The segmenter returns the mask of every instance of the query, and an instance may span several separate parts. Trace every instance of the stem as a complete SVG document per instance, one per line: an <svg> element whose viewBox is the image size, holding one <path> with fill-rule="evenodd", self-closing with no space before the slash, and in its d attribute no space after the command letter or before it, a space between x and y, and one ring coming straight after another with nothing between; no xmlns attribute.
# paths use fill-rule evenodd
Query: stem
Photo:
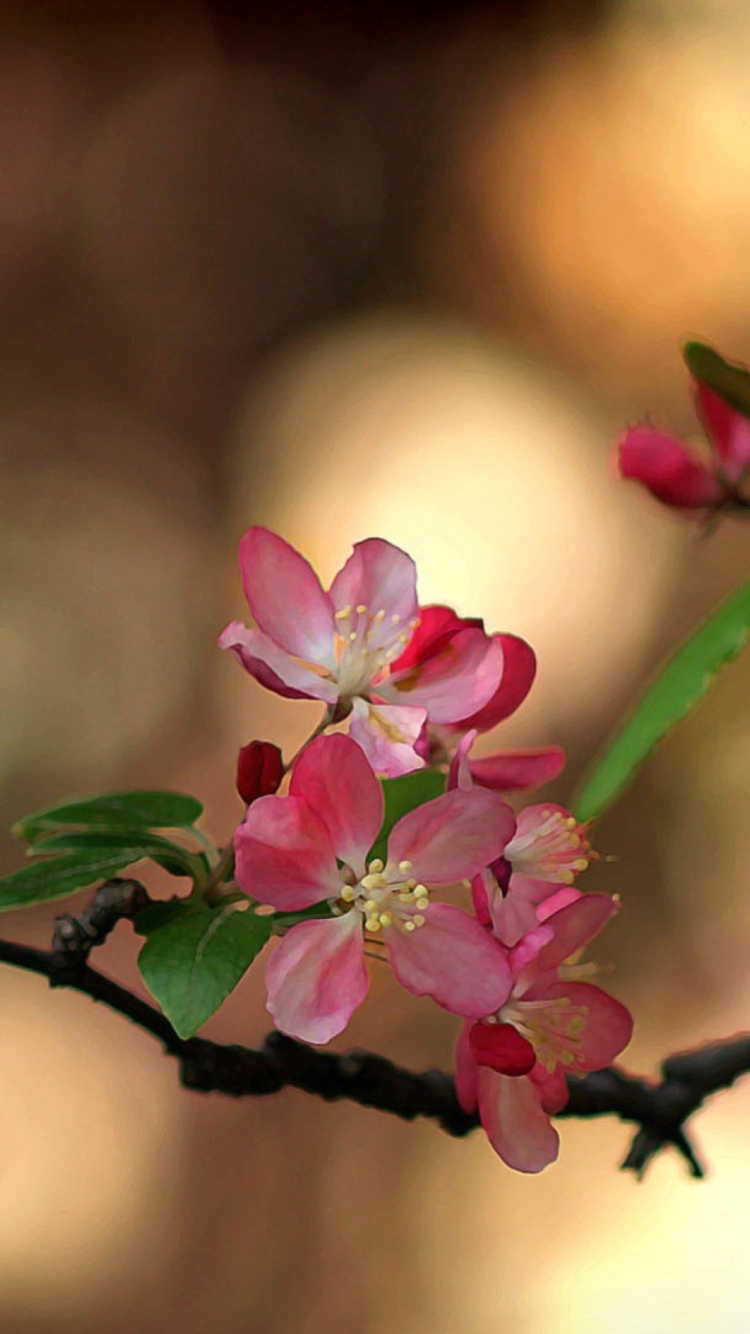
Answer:
<svg viewBox="0 0 750 1334"><path fill-rule="evenodd" d="M332 721L334 711L332 706L328 706L321 720L313 731L299 747L285 766L285 773L288 773L305 748L314 740L325 731Z"/></svg>
<svg viewBox="0 0 750 1334"><path fill-rule="evenodd" d="M233 879L235 862L235 853L233 843L229 843L221 852L219 859L203 887L195 885L200 895L209 906L214 906L220 897L218 890L229 881Z"/></svg>

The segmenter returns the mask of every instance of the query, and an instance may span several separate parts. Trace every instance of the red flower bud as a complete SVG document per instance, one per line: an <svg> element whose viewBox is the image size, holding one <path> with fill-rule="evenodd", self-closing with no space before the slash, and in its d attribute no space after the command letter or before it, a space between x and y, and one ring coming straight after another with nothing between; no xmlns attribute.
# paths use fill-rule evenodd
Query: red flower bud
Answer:
<svg viewBox="0 0 750 1334"><path fill-rule="evenodd" d="M236 780L237 791L248 806L261 796L276 793L284 774L284 765L281 751L274 743L254 740L239 751Z"/></svg>
<svg viewBox="0 0 750 1334"><path fill-rule="evenodd" d="M469 1034L471 1053L476 1063L511 1077L520 1077L529 1073L537 1061L533 1045L510 1023L497 1023L491 1024L479 1021L473 1025Z"/></svg>

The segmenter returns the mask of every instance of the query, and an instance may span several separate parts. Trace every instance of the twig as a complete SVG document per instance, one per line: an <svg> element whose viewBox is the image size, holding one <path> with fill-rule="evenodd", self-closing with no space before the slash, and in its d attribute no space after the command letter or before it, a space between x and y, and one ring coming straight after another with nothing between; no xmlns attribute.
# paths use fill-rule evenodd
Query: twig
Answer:
<svg viewBox="0 0 750 1334"><path fill-rule="evenodd" d="M413 1073L376 1054L360 1051L338 1054L314 1048L273 1031L258 1050L212 1042L203 1038L181 1039L161 1011L93 968L87 962L91 949L104 940L121 918L131 918L150 901L139 882L118 880L102 885L83 914L58 918L50 952L0 939L0 961L46 977L52 986L66 986L108 1006L160 1041L168 1054L179 1060L181 1082L188 1089L237 1097L269 1095L290 1086L329 1100L348 1099L411 1120L422 1116L433 1120L451 1136L464 1136L479 1125L478 1114L465 1112L458 1102L452 1077L437 1070ZM582 1077L568 1077L569 1101L559 1117L613 1115L640 1127L622 1166L642 1177L652 1157L670 1143L679 1150L696 1179L705 1173L685 1132L685 1123L708 1097L750 1071L750 1035L742 1035L669 1057L662 1065L660 1082L648 1081L613 1066Z"/></svg>

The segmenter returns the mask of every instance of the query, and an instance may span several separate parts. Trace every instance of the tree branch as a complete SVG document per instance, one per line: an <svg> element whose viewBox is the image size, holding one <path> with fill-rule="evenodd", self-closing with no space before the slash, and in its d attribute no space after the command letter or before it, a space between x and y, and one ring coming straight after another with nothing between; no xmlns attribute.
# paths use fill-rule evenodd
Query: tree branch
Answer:
<svg viewBox="0 0 750 1334"><path fill-rule="evenodd" d="M458 1102L453 1079L441 1071L411 1072L380 1056L361 1051L339 1054L319 1050L273 1031L259 1050L221 1044L202 1038L181 1039L161 1011L88 965L88 957L94 945L101 944L119 920L131 918L150 902L144 888L132 880L114 880L101 887L81 915L58 917L51 952L0 939L0 961L46 977L51 986L66 986L103 1003L155 1037L179 1063L181 1083L188 1089L237 1097L264 1096L291 1086L331 1101L346 1099L411 1120L422 1116L433 1120L450 1135L462 1137L480 1125L477 1113L466 1113ZM642 1176L651 1159L669 1143L679 1150L696 1179L705 1174L684 1129L685 1123L707 1098L750 1071L750 1035L742 1035L669 1057L662 1065L659 1083L635 1076L615 1067L568 1079L570 1098L560 1117L614 1115L639 1127L622 1167Z"/></svg>

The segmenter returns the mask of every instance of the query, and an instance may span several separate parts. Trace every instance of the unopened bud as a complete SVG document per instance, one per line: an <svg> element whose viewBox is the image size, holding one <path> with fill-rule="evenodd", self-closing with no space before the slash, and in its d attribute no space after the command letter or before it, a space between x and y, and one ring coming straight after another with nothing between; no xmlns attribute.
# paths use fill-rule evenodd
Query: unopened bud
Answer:
<svg viewBox="0 0 750 1334"><path fill-rule="evenodd" d="M239 751L236 780L237 791L248 806L259 797L275 793L280 785L284 772L282 753L276 745L268 742L255 740L246 745Z"/></svg>

